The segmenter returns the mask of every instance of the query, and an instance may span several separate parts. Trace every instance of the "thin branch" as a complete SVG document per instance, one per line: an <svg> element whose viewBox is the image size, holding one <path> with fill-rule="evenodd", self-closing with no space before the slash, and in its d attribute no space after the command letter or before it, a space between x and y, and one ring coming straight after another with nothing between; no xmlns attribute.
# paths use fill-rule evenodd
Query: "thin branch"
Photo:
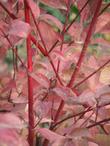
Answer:
<svg viewBox="0 0 110 146"><path fill-rule="evenodd" d="M101 11L99 14L99 16L102 15L103 11L104 13L105 11L110 5L110 3L108 3Z"/></svg>
<svg viewBox="0 0 110 146"><path fill-rule="evenodd" d="M0 4L0 5L7 13L12 19L17 19L17 17L6 8L2 3L1 1Z"/></svg>
<svg viewBox="0 0 110 146"><path fill-rule="evenodd" d="M110 63L110 59L108 60L101 66L92 73L89 75L84 79L78 83L73 87L73 89L76 88L82 84L85 83L86 79L87 80L98 72L103 68L109 63Z"/></svg>
<svg viewBox="0 0 110 146"><path fill-rule="evenodd" d="M106 123L110 121L110 118L106 118L106 119L99 121L93 124L86 127L87 128L89 129L98 125Z"/></svg>

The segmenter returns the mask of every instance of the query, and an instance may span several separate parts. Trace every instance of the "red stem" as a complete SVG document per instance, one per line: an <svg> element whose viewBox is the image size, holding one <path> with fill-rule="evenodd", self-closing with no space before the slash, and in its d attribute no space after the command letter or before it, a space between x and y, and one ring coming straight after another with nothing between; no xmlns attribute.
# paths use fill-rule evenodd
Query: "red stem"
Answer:
<svg viewBox="0 0 110 146"><path fill-rule="evenodd" d="M2 3L1 1L0 4L0 5L7 13L12 19L17 19L17 17L6 8Z"/></svg>
<svg viewBox="0 0 110 146"><path fill-rule="evenodd" d="M73 87L71 86L73 85L78 74L80 69L85 56L87 49L87 48L89 44L90 39L93 32L93 29L97 20L98 15L101 7L102 1L103 0L99 0L97 4L97 5L93 18L88 31L84 44L82 50L78 61L76 65L75 69L73 73L70 81L67 86L69 87Z"/></svg>
<svg viewBox="0 0 110 146"><path fill-rule="evenodd" d="M29 120L29 132L28 137L29 145L32 146L34 145L34 119L33 104L33 84L32 79L28 74L28 114L29 118L28 116ZM32 57L31 42L31 38L30 34L29 34L26 40L27 50L27 56L28 72L32 73L30 72L32 72ZM29 12L30 14L29 10L29 6L28 8L27 2L28 1L24 0L25 8L25 21L30 24L30 17Z"/></svg>

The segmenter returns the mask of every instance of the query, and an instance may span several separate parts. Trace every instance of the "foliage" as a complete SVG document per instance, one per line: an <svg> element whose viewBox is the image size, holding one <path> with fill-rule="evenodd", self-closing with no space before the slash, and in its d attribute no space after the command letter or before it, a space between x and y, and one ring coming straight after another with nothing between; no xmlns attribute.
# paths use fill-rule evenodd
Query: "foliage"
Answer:
<svg viewBox="0 0 110 146"><path fill-rule="evenodd" d="M0 5L0 66L0 146L71 146L110 146L110 64L110 15L110 0L48 0L1 0Z"/></svg>

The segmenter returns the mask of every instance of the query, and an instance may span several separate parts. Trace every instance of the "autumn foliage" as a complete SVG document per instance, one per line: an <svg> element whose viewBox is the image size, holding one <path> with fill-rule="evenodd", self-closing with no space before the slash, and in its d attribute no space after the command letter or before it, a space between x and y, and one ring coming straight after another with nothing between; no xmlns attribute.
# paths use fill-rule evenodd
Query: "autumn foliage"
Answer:
<svg viewBox="0 0 110 146"><path fill-rule="evenodd" d="M0 146L110 146L110 63L110 1L108 0L30 0L0 0Z"/></svg>

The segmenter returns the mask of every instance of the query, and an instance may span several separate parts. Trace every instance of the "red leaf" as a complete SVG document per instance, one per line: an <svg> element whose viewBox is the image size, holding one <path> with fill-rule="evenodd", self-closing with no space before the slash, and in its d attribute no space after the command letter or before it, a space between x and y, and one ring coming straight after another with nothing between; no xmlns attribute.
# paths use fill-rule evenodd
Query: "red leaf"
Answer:
<svg viewBox="0 0 110 146"><path fill-rule="evenodd" d="M26 38L28 35L31 29L30 25L29 24L24 22L20 20L13 20L10 26L9 35L12 35L17 36L21 38Z"/></svg>
<svg viewBox="0 0 110 146"><path fill-rule="evenodd" d="M95 94L89 90L85 90L78 98L78 101L83 104L86 104L92 106L96 104Z"/></svg>
<svg viewBox="0 0 110 146"><path fill-rule="evenodd" d="M50 25L47 23L43 21L40 21L39 24L40 31L42 35L44 42L47 48L50 49L54 43L55 43L58 38L59 40L58 32L55 32L51 25Z"/></svg>
<svg viewBox="0 0 110 146"><path fill-rule="evenodd" d="M75 99L76 96L72 91L70 88L66 87L56 87L52 90L60 97L61 97L61 99L68 103L72 103L70 104L75 103L73 104L78 103L76 97Z"/></svg>
<svg viewBox="0 0 110 146"><path fill-rule="evenodd" d="M22 129L24 127L22 121L19 119L21 118L19 118L15 115L11 113L4 113L6 114L2 113L4 114L0 113L0 129L4 128L2 129L6 128L10 128L15 129L13 128Z"/></svg>
<svg viewBox="0 0 110 146"><path fill-rule="evenodd" d="M22 139L15 130L11 129L13 130L7 129L0 129L0 145L3 146L3 145L6 146L17 146L15 145L20 146L29 146L25 139Z"/></svg>
<svg viewBox="0 0 110 146"><path fill-rule="evenodd" d="M34 105L35 108L34 108L36 112L36 115L39 117L46 117L50 110L52 106L51 102L44 102L37 100Z"/></svg>

